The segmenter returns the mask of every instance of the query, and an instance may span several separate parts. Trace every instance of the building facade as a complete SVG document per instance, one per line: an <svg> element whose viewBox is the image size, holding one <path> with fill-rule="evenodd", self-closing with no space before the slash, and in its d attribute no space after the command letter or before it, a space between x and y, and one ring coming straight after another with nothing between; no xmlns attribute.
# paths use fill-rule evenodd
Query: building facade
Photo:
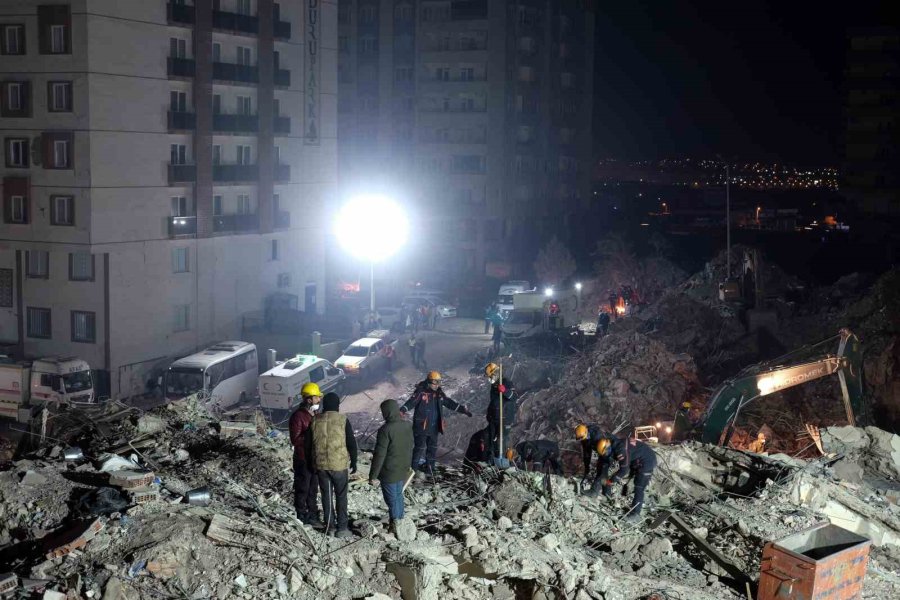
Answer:
<svg viewBox="0 0 900 600"><path fill-rule="evenodd" d="M342 193L349 194L375 187L395 196L410 207L413 236L404 271L429 274L448 283L461 283L492 274L500 277L551 233L564 226L567 218L590 194L591 120L593 85L594 13L588 0L339 0L339 169Z"/></svg>
<svg viewBox="0 0 900 600"><path fill-rule="evenodd" d="M125 397L144 392L149 378L173 360L217 340L239 338L244 316L262 311L266 297L279 292L297 295L302 311L321 311L324 281L323 204L334 195L336 180L337 3L324 0L143 0L139 2L10 0L0 4L0 55L3 220L0 226L0 340L20 356L77 355L108 376L111 397Z"/></svg>
<svg viewBox="0 0 900 600"><path fill-rule="evenodd" d="M845 79L846 93L846 130L842 190L864 213L900 216L900 83L897 76L900 71L900 29L893 27L858 28L850 33Z"/></svg>

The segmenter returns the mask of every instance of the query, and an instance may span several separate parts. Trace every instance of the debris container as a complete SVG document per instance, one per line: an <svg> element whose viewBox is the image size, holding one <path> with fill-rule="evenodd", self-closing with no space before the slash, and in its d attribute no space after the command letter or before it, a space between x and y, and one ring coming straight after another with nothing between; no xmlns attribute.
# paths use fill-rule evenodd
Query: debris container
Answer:
<svg viewBox="0 0 900 600"><path fill-rule="evenodd" d="M819 599L844 600L860 597L867 566L868 555L871 540L829 523L823 523L774 542L769 542L764 546L757 600L815 600Z"/></svg>

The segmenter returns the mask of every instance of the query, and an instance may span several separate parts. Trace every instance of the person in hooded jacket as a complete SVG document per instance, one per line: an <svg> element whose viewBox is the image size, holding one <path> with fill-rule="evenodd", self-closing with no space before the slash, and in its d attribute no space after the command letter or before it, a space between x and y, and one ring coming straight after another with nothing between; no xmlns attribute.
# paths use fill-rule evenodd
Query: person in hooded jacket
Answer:
<svg viewBox="0 0 900 600"><path fill-rule="evenodd" d="M402 418L397 401L388 398L379 405L385 423L378 429L369 477L370 484L380 483L383 497L388 508L391 525L396 528L395 522L404 517L404 500L403 489L410 471L414 442L412 425Z"/></svg>
<svg viewBox="0 0 900 600"><path fill-rule="evenodd" d="M486 415L491 456L496 457L502 456L510 445L509 432L516 419L518 395L512 382L506 377L500 378L500 366L492 362L485 366L484 373L491 383L489 404L487 408ZM503 449L499 448L499 440L501 425L501 395L502 397L502 409Z"/></svg>
<svg viewBox="0 0 900 600"><path fill-rule="evenodd" d="M402 415L414 409L413 421L414 447L411 465L413 469L418 471L417 476L421 478L433 471L436 460L438 435L444 432L444 421L442 415L443 407L471 417L472 413L465 405L458 403L447 396L440 385L442 375L436 371L431 371L425 380L416 385L412 395L400 408Z"/></svg>
<svg viewBox="0 0 900 600"><path fill-rule="evenodd" d="M317 470L319 486L322 498L323 516L326 527L326 533L336 527L335 537L350 537L348 510L348 497L349 475L357 472L357 446L352 427L345 415L339 413L340 397L332 392L325 395L322 402L322 412L314 418L310 427L311 436L307 447ZM332 498L336 504L336 518L333 514Z"/></svg>

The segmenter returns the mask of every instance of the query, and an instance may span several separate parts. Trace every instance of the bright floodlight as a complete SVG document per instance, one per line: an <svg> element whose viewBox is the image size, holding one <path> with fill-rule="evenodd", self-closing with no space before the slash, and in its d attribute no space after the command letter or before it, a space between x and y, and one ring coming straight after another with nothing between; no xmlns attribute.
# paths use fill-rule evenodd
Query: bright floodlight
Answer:
<svg viewBox="0 0 900 600"><path fill-rule="evenodd" d="M582 287L582 283L578 282L575 283L575 288L577 291L581 291Z"/></svg>
<svg viewBox="0 0 900 600"><path fill-rule="evenodd" d="M549 287L544 290L544 292L545 296L550 297L553 295L553 288Z"/></svg>
<svg viewBox="0 0 900 600"><path fill-rule="evenodd" d="M398 204L385 196L377 195L356 196L344 205L337 217L335 232L340 243L346 251L358 258L372 262L382 261L397 252L407 240L408 232L408 222L405 214Z"/></svg>

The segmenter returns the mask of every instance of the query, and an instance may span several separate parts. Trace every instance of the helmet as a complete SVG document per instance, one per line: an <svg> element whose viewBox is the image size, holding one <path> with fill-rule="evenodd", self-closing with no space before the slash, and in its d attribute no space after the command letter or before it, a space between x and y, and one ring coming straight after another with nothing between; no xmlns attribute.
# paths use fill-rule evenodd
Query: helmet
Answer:
<svg viewBox="0 0 900 600"><path fill-rule="evenodd" d="M575 436L576 440L583 440L587 438L588 434L588 427L584 424L580 424L575 427Z"/></svg>
<svg viewBox="0 0 900 600"><path fill-rule="evenodd" d="M597 443L596 447L598 455L605 456L610 453L611 447L611 441L606 438L601 438Z"/></svg>
<svg viewBox="0 0 900 600"><path fill-rule="evenodd" d="M684 401L683 403L682 401L681 407L684 409L689 409L693 406L692 405L690 401Z"/></svg>
<svg viewBox="0 0 900 600"><path fill-rule="evenodd" d="M484 369L485 375L489 378L493 378L495 373L501 368L495 363L491 362L486 365Z"/></svg>
<svg viewBox="0 0 900 600"><path fill-rule="evenodd" d="M302 386L301 391L301 397L306 398L316 396L322 396L319 386L315 383L309 382Z"/></svg>
<svg viewBox="0 0 900 600"><path fill-rule="evenodd" d="M430 381L435 381L440 382L441 380L441 374L436 371L432 371L428 373L427 378Z"/></svg>

